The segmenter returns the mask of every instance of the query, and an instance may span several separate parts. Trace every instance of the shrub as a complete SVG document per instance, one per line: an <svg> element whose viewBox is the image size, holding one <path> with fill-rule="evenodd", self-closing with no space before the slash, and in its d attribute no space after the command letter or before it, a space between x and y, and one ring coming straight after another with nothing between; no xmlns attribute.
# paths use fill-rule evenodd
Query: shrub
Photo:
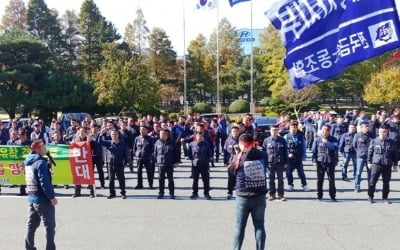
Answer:
<svg viewBox="0 0 400 250"><path fill-rule="evenodd" d="M212 111L212 109L208 104L204 103L197 103L191 108L191 112L196 113L211 113Z"/></svg>
<svg viewBox="0 0 400 250"><path fill-rule="evenodd" d="M250 112L250 105L248 101L241 99L240 99L231 103L228 109L228 112L231 113L246 113Z"/></svg>
<svg viewBox="0 0 400 250"><path fill-rule="evenodd" d="M177 113L170 113L168 116L169 120L177 120L179 116L179 114Z"/></svg>

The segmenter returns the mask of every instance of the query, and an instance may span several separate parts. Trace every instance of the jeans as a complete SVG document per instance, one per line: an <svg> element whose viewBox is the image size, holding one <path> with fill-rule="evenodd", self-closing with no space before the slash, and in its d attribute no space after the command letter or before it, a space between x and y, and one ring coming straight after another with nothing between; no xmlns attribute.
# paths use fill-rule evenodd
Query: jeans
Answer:
<svg viewBox="0 0 400 250"><path fill-rule="evenodd" d="M364 167L367 164L366 159L360 158L358 156L356 161L357 163L356 175L354 179L355 188L360 188L361 179L361 175ZM368 167L367 169L367 174L368 186L369 188L371 176L371 171Z"/></svg>
<svg viewBox="0 0 400 250"><path fill-rule="evenodd" d="M357 166L356 160L357 158L355 153L343 153L343 157L342 174L342 178L347 178L347 173L348 167L350 160L352 161L353 165L353 178L355 178Z"/></svg>
<svg viewBox="0 0 400 250"><path fill-rule="evenodd" d="M242 248L242 246L245 234L245 230L249 214L251 214L252 219L255 231L256 247L257 250L265 249L266 234L264 225L264 221L266 205L266 198L264 194L261 195L249 197L237 196L236 199L236 226L234 235L233 248L234 250L238 250Z"/></svg>
<svg viewBox="0 0 400 250"><path fill-rule="evenodd" d="M55 207L49 203L51 202L45 203L35 204L29 204L29 214L28 219L27 230L25 238L25 248L28 250L32 250L36 249L34 241L36 231L40 224L42 219L44 226L46 230L46 250L52 250L56 249L54 240L55 236L55 229L56 225L55 218Z"/></svg>
<svg viewBox="0 0 400 250"><path fill-rule="evenodd" d="M303 163L301 159L297 160L293 160L289 159L288 164L286 171L286 175L288 183L288 185L289 185L293 186L293 172L296 168L297 169L297 173L299 178L300 178L302 186L306 186L307 184L306 178L304 170Z"/></svg>
<svg viewBox="0 0 400 250"><path fill-rule="evenodd" d="M270 188L269 189L269 194L271 195L275 195L276 191L275 178L275 174L276 174L278 181L278 190L277 190L279 195L283 195L284 193L284 181L283 176L284 168L283 164L270 164L268 169L269 183Z"/></svg>

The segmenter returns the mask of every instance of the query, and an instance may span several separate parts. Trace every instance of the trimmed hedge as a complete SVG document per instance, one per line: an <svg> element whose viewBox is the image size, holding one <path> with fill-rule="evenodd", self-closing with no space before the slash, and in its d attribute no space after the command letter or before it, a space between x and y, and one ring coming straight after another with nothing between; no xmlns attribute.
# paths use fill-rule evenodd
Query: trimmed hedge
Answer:
<svg viewBox="0 0 400 250"><path fill-rule="evenodd" d="M248 101L241 99L240 99L233 102L229 105L228 112L231 113L246 113L250 112L250 104Z"/></svg>
<svg viewBox="0 0 400 250"><path fill-rule="evenodd" d="M205 103L196 103L191 109L192 112L195 113L211 113L212 111L212 110L211 106Z"/></svg>

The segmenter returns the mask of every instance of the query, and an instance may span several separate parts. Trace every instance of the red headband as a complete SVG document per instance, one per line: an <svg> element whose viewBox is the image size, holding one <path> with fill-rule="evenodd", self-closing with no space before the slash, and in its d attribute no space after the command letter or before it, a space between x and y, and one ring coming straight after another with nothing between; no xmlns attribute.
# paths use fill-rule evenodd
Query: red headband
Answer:
<svg viewBox="0 0 400 250"><path fill-rule="evenodd" d="M33 142L31 146L31 150L33 151L37 151L41 149L42 146L44 146L44 144L42 140L38 140L38 141Z"/></svg>
<svg viewBox="0 0 400 250"><path fill-rule="evenodd" d="M244 146L246 148L250 148L255 146L255 142L253 141L249 142L241 141L241 142Z"/></svg>

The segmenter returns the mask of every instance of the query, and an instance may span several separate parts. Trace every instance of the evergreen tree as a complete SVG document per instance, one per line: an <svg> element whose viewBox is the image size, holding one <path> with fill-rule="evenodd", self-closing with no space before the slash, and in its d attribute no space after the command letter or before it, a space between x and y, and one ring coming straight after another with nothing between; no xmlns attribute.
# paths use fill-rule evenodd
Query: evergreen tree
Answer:
<svg viewBox="0 0 400 250"><path fill-rule="evenodd" d="M26 109L31 109L35 107L40 100L32 97L32 93L42 88L47 81L48 73L51 69L47 63L49 56L47 46L37 38L20 29L10 29L0 36L0 106L8 113L11 118L14 118L18 107L23 107Z"/></svg>
<svg viewBox="0 0 400 250"><path fill-rule="evenodd" d="M157 81L163 84L170 83L176 83L177 79L177 76L176 53L173 49L171 42L163 29L159 28L154 28L151 33L149 37L149 57L148 59L151 72Z"/></svg>
<svg viewBox="0 0 400 250"><path fill-rule="evenodd" d="M105 43L114 41L120 39L120 36L117 32L113 24L105 19L96 5L93 0L85 0L82 5L79 15L79 21L78 30L81 37L83 38L78 48L79 63L83 75L85 79L91 81L95 73L100 69L100 65L103 60L102 51L102 45Z"/></svg>

